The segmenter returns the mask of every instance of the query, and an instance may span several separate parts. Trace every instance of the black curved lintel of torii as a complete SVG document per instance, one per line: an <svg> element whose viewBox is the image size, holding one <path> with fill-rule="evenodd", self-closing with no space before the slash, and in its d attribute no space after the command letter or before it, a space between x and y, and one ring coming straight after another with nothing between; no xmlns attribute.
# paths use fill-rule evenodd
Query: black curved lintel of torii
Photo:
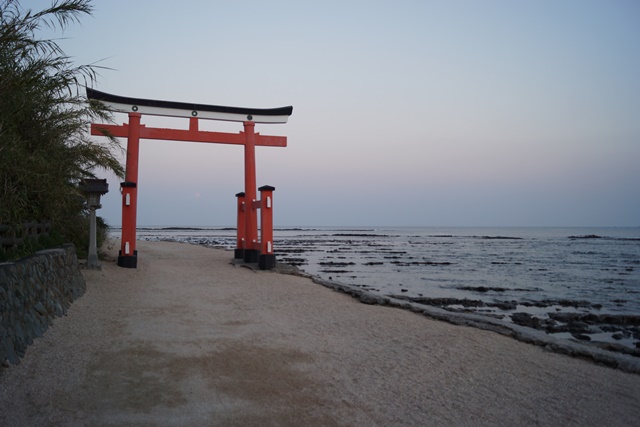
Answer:
<svg viewBox="0 0 640 427"><path fill-rule="evenodd" d="M206 119L243 122L248 121L259 123L286 123L293 110L292 106L267 109L224 106L148 99L127 97L111 94L86 87L87 99L100 101L114 111L123 113L136 112L144 114L179 117L194 117Z"/></svg>

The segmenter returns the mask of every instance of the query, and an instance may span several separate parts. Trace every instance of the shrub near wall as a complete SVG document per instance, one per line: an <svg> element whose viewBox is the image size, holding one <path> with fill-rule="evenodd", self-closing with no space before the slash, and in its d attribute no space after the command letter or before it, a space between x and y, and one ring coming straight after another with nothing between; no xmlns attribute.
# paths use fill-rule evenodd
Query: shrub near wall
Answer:
<svg viewBox="0 0 640 427"><path fill-rule="evenodd" d="M19 363L19 359L24 356L27 346L31 344L34 338L42 336L55 317L64 315L72 302L85 293L86 285L78 264L75 248L71 243L61 248L40 251L33 255L14 262L0 263L0 311L2 315L0 325L0 362L8 361L14 364Z"/></svg>

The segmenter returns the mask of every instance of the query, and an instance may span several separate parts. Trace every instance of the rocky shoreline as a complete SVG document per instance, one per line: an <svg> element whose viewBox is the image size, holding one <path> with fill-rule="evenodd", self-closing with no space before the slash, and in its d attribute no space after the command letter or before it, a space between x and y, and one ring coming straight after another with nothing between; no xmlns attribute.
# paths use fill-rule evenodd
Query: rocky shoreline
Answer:
<svg viewBox="0 0 640 427"><path fill-rule="evenodd" d="M322 241L326 254L318 256L312 248L320 241L291 240L282 250L281 261L305 269L310 265L312 274L318 274L317 280L340 281L345 286L381 297L408 302L424 307L435 307L450 313L472 314L539 331L552 338L579 343L592 347L640 358L640 315L628 309L638 291L631 287L633 280L626 277L635 274L638 261L628 257L621 262L613 261L591 268L603 272L602 278L594 279L589 275L589 282L583 276L576 287L601 286L609 291L615 289L610 299L600 298L589 302L589 293L572 300L549 289L549 283L566 281L567 272L558 266L559 273L547 264L543 255L538 261L527 264L529 257L521 255L532 249L528 246L517 246L508 253L503 250L504 246L491 246L491 252L478 263L466 268L463 274L455 264L462 262L433 256L434 251L424 252L430 256L415 256L420 252L413 249L404 249L454 243L451 235L433 236L433 240L408 239L408 246L367 240L342 242L333 234ZM434 294L430 295L411 283L403 282L403 268L407 271L425 271L424 276L436 283L450 283L453 275L444 271L451 271L471 277L477 273L482 277L474 282L482 285L449 285L450 295ZM379 283L372 268L388 264L387 270L397 272L401 283ZM569 235L568 241L636 241L630 238L609 238L594 234ZM577 256L596 254L600 247L579 247L572 243L572 249L560 253ZM490 236L475 236L475 241L525 242L522 238L502 235ZM508 275L521 278L523 274L529 277L529 282L539 282L540 286L529 286L525 280L503 279ZM354 234L349 237L362 237Z"/></svg>
<svg viewBox="0 0 640 427"><path fill-rule="evenodd" d="M377 300L387 297L431 307L437 307L452 313L468 313L502 320L506 322L537 330L559 339L576 340L599 348L640 358L640 315L622 315L607 313L597 313L602 309L602 305L584 300L554 299L532 300L503 300L496 298L492 301L467 298L436 298L421 296L411 296L392 293L384 296L375 295ZM457 289L478 294L492 293L497 296L508 291L525 293L534 291L530 289L510 288L487 286L462 286ZM346 261L319 262L322 273L349 274L348 268L355 263ZM295 268L302 267L306 264L306 259L284 258L283 262ZM355 291L369 294L370 290L379 291L365 286L341 284ZM450 262L421 262L427 265L446 265ZM332 276L327 280L316 277L315 281L334 282ZM408 290L401 287L399 292L403 293ZM374 265L373 261L363 265ZM393 261L398 265L404 265L397 261Z"/></svg>
<svg viewBox="0 0 640 427"><path fill-rule="evenodd" d="M378 295L356 286L349 285L311 275L290 264L278 263L275 272L310 278L313 282L353 297L365 304L389 306L404 309L436 319L459 325L472 326L510 336L520 341L540 346L550 351L590 360L597 363L632 373L640 374L640 346L637 342L635 349L614 343L592 340L589 334L614 331L622 337L632 337L640 342L640 316L582 313L549 313L548 317L536 316L523 312L517 312L510 315L489 315L481 314L468 307L482 307L485 303L481 301L447 298L410 297L401 295ZM568 307L583 306L588 302L563 300L549 300L538 304L548 307L559 305ZM560 332L566 332L570 337L560 337Z"/></svg>
<svg viewBox="0 0 640 427"><path fill-rule="evenodd" d="M441 308L453 312L487 315L499 319L504 319L518 325L542 331L548 334L568 334L574 339L590 343L600 348L633 356L640 357L640 315L597 314L592 311L587 313L577 312L547 311L555 307L582 308L597 310L601 308L596 304L592 304L587 301L555 300L548 300L532 302L500 301L493 303L488 303L478 300L447 298L407 297L400 295L393 295L394 298ZM604 333L609 334L615 340L634 340L634 348L606 340L599 340L593 336ZM508 314L479 313L476 309L486 307L513 312ZM516 311L519 306L540 308L539 315L521 311Z"/></svg>

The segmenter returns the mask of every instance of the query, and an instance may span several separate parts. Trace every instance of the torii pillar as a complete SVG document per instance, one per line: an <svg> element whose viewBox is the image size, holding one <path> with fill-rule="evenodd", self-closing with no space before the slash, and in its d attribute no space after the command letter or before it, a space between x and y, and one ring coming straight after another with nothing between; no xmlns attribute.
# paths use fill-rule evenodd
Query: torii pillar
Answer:
<svg viewBox="0 0 640 427"><path fill-rule="evenodd" d="M122 244L118 259L118 265L127 268L136 268L137 264L136 235L137 211L137 191L138 173L140 130L141 113L130 112L127 138L127 145L126 170L125 181L121 183L122 205L122 236L121 240Z"/></svg>
<svg viewBox="0 0 640 427"><path fill-rule="evenodd" d="M245 198L248 208L245 215L246 225L245 230L246 242L243 257L245 262L254 263L258 261L260 251L254 246L258 240L257 218L257 214L256 210L253 206L257 196L256 172L255 159L255 123L245 120L244 125L245 136L244 153L245 168L244 170Z"/></svg>
<svg viewBox="0 0 640 427"><path fill-rule="evenodd" d="M118 259L118 265L127 268L137 268L136 231L138 180L139 139L171 140L193 142L231 144L244 145L245 168L244 172L246 209L245 216L245 227L244 258L245 262L257 262L260 253L257 242L258 238L257 215L254 205L256 198L256 179L255 146L273 146L286 147L288 138L281 136L265 136L255 132L255 123L286 123L293 110L292 106L270 109L244 108L131 98L114 95L87 88L87 97L104 103L114 111L128 113L130 123L121 125L99 124L91 124L91 134L100 136L127 137L126 179L122 184L122 233L121 248ZM189 118L189 130L173 129L151 128L141 124L141 114ZM198 126L198 119L206 119L242 122L245 131L236 134L219 132L199 131Z"/></svg>

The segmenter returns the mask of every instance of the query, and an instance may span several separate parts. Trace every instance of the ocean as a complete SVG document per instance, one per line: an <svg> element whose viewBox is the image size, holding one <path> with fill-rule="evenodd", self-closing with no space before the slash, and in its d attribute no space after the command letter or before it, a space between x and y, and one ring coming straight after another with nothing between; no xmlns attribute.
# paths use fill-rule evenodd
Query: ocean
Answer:
<svg viewBox="0 0 640 427"><path fill-rule="evenodd" d="M640 228L498 228L386 227L292 227L274 229L274 247L278 262L291 264L312 275L368 290L374 293L441 307L451 311L464 311L500 318L527 326L545 330L559 337L609 343L640 355ZM235 229L231 227L140 227L137 232L140 240L174 240L227 249L235 246Z"/></svg>

